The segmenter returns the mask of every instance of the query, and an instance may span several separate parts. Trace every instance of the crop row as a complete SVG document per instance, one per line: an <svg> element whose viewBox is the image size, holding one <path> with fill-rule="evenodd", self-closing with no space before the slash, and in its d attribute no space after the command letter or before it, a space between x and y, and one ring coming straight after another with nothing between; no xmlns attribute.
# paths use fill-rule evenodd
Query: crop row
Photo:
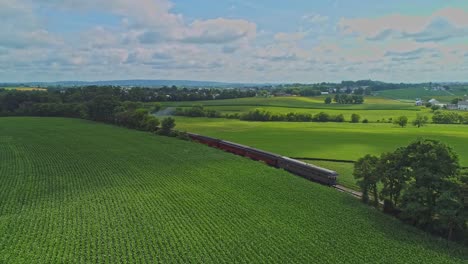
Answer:
<svg viewBox="0 0 468 264"><path fill-rule="evenodd" d="M247 263L270 262L319 263L418 262L461 262L467 251L455 245L447 249L444 243L406 226L324 186L320 186L276 169L197 144L79 120L23 118L0 118L0 262L13 263L153 263L158 262L185 263L189 262L214 263L232 262Z"/></svg>

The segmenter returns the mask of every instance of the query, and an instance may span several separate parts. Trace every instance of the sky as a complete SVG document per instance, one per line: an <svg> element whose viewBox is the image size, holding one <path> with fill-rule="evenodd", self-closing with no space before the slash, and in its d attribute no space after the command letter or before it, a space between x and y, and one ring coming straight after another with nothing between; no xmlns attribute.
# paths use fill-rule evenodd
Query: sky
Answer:
<svg viewBox="0 0 468 264"><path fill-rule="evenodd" d="M394 0L390 1L356 0L182 0L0 0L0 82L56 81L71 80L172 79L256 83L277 83L296 82L309 83L367 79L395 82L468 81L468 0Z"/></svg>

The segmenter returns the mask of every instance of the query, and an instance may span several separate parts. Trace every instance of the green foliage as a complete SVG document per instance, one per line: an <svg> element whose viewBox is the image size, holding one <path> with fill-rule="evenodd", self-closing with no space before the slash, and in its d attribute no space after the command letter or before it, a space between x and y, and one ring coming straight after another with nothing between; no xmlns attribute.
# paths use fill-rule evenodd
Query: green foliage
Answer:
<svg viewBox="0 0 468 264"><path fill-rule="evenodd" d="M117 99L112 96L106 95L98 95L90 101L87 105L88 111L88 115L92 120L106 122L110 122L113 120L116 110L120 103Z"/></svg>
<svg viewBox="0 0 468 264"><path fill-rule="evenodd" d="M168 118L164 118L161 123L161 128L159 132L159 133L163 135L171 135L172 130L174 129L176 125L175 123L175 119L171 117L166 117Z"/></svg>
<svg viewBox="0 0 468 264"><path fill-rule="evenodd" d="M426 116L421 114L418 114L415 120L412 121L413 125L419 128L427 124L429 120L430 119Z"/></svg>
<svg viewBox="0 0 468 264"><path fill-rule="evenodd" d="M445 111L436 111L433 116L432 119L433 123L440 124L452 124L459 123L461 118L462 119L463 119L461 115L455 112Z"/></svg>
<svg viewBox="0 0 468 264"><path fill-rule="evenodd" d="M362 198L363 202L368 203L370 199L369 198L369 193L371 193L373 198L373 205L378 206L379 201L377 189L377 184L379 181L379 174L377 171L377 166L379 159L375 156L369 155L364 156L366 157L361 158L355 163L354 170L353 174L356 179L358 179L357 183L361 188L362 194Z"/></svg>
<svg viewBox="0 0 468 264"><path fill-rule="evenodd" d="M441 235L446 235L450 241L454 231L461 233L466 232L467 212L464 206L460 168L458 157L452 149L438 141L420 139L403 148L399 148L395 152L383 154L380 159L368 155L358 161L355 165L355 177L362 180L358 182L365 198L367 199L367 194L372 187L377 193L377 185L380 181L383 185L380 195L385 201L384 206L386 212L394 213L401 211L399 217L419 227ZM371 177L377 174L381 177Z"/></svg>
<svg viewBox="0 0 468 264"><path fill-rule="evenodd" d="M408 117L406 116L399 116L401 117L397 117L393 122L395 124L401 127L406 127L406 126L408 123Z"/></svg>
<svg viewBox="0 0 468 264"><path fill-rule="evenodd" d="M395 209L400 206L400 199L407 182L410 178L409 173L409 169L406 165L403 151L402 147L396 150L397 151L382 154L378 163L377 168L377 173L380 174L380 179L384 187L381 189L380 196L384 201L384 211L389 213L393 213Z"/></svg>
<svg viewBox="0 0 468 264"><path fill-rule="evenodd" d="M351 116L351 123L359 123L361 117L360 116L360 115L353 113Z"/></svg>
<svg viewBox="0 0 468 264"><path fill-rule="evenodd" d="M285 114L274 114L270 112L263 109L254 109L256 110L237 116L232 116L228 115L227 118L232 119L238 117L242 120L249 121L260 121L264 122L269 121L275 121L298 122L344 122L345 118L343 114L339 114L335 116L332 116L325 112L320 112L315 115L299 113L293 113L293 112Z"/></svg>
<svg viewBox="0 0 468 264"><path fill-rule="evenodd" d="M468 255L466 248L453 243L449 244L399 222L366 206L346 195L279 170L249 160L198 144L97 123L73 119L51 118L0 118L0 181L0 263L265 263L365 263L378 261L392 263L464 263Z"/></svg>
<svg viewBox="0 0 468 264"><path fill-rule="evenodd" d="M324 101L326 105L327 104L331 104L332 102L332 98L330 97L326 97Z"/></svg>
<svg viewBox="0 0 468 264"><path fill-rule="evenodd" d="M364 102L364 97L361 95L354 95L340 94L336 94L333 100L337 103L340 104L363 104Z"/></svg>

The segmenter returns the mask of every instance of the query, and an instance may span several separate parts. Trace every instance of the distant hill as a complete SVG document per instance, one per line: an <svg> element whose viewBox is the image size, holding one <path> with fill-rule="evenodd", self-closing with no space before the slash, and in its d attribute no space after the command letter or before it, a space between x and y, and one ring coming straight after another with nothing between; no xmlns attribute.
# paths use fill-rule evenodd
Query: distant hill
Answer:
<svg viewBox="0 0 468 264"><path fill-rule="evenodd" d="M39 82L17 83L9 83L5 85L12 86L18 85L35 86L87 86L92 85L105 86L109 85L116 86L136 86L153 87L170 86L174 85L180 87L239 87L264 85L266 84L238 83L217 82L207 81L176 80L109 80L105 81L70 81L48 82Z"/></svg>

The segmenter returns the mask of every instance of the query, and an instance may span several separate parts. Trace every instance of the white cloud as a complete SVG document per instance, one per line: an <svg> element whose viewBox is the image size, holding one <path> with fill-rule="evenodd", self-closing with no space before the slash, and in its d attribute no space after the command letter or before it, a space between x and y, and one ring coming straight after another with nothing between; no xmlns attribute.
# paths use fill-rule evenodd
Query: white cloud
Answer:
<svg viewBox="0 0 468 264"><path fill-rule="evenodd" d="M220 18L215 19L205 20L196 20L187 27L184 28L183 35L179 37L183 42L198 43L203 43L222 44L232 42L240 39L253 40L256 36L256 24L250 22L245 20L236 20Z"/></svg>
<svg viewBox="0 0 468 264"><path fill-rule="evenodd" d="M288 33L281 32L274 35L274 39L280 42L296 42L301 40L305 38L308 35L304 32L302 32Z"/></svg>
<svg viewBox="0 0 468 264"><path fill-rule="evenodd" d="M313 24L321 24L325 23L329 21L329 17L327 16L322 15L318 14L310 14L302 16L302 20L306 21Z"/></svg>
<svg viewBox="0 0 468 264"><path fill-rule="evenodd" d="M370 40L386 40L390 38L406 38L421 42L435 42L453 38L458 38L468 36L468 12L462 10L450 8L446 8L438 11L429 16L412 16L395 14L377 18L342 18L338 25L342 32L346 34L356 34L364 37Z"/></svg>

